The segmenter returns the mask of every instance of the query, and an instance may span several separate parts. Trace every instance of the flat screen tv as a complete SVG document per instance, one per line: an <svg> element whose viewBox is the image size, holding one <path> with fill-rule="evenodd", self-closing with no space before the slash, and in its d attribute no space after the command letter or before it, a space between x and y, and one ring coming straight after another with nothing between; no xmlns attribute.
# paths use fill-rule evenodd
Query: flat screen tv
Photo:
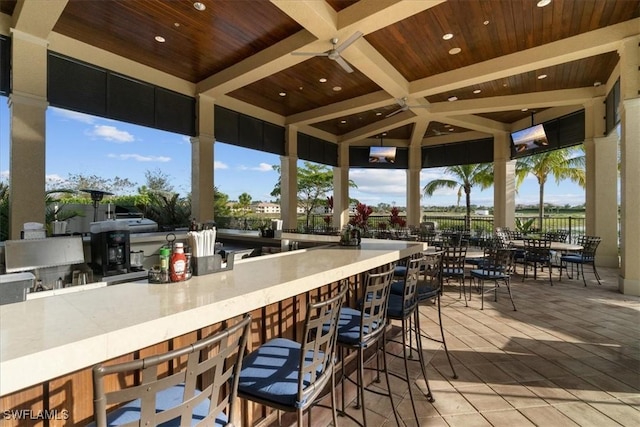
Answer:
<svg viewBox="0 0 640 427"><path fill-rule="evenodd" d="M528 128L511 133L511 137L515 153L516 154L521 154L536 150L548 146L549 144L544 128L542 124L539 124Z"/></svg>
<svg viewBox="0 0 640 427"><path fill-rule="evenodd" d="M396 155L396 147L371 146L369 152L369 163L395 163Z"/></svg>

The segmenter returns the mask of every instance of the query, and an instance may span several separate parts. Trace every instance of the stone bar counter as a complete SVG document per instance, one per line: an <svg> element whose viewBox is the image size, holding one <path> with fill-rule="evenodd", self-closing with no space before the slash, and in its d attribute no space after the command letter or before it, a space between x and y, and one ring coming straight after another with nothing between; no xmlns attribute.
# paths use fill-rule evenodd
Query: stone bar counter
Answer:
<svg viewBox="0 0 640 427"><path fill-rule="evenodd" d="M248 312L254 317L252 346L277 335L295 337L296 331L304 317L304 309L311 293L331 292L330 285L346 278L355 278L365 271L403 258L423 250L423 243L363 239L361 247L340 247L337 243L273 255L237 260L233 270L195 277L187 281L168 284L127 283L0 306L0 411L28 410L35 414L52 410L56 416L47 425L81 425L93 420L91 367L97 363L110 360L119 361L146 356L190 343L224 326L224 322ZM27 423L16 420L5 419L2 425L45 425L41 419ZM249 419L254 420L264 416L264 410L252 408ZM316 236L297 236L298 240L312 242Z"/></svg>

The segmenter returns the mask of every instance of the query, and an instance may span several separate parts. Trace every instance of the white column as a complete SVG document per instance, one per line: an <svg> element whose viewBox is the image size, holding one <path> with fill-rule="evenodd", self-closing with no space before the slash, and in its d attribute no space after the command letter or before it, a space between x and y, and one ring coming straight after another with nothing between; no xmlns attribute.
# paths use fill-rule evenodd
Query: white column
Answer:
<svg viewBox="0 0 640 427"><path fill-rule="evenodd" d="M494 133L494 227L506 227L514 229L515 225L515 160L510 160L510 138L507 132Z"/></svg>
<svg viewBox="0 0 640 427"><path fill-rule="evenodd" d="M617 183L618 179L617 166L618 159L617 155L618 139L616 131L605 137L597 137L604 134L604 124L605 107L602 98L597 98L585 105L585 139L584 143L586 158L586 216L586 227L585 234L599 236L602 240L597 250L596 265L619 268L617 225L617 212L618 208L617 195Z"/></svg>
<svg viewBox="0 0 640 427"><path fill-rule="evenodd" d="M407 170L407 226L419 226L421 219L421 198L420 175L422 163L422 154L420 141L417 143L412 143L409 147L409 167Z"/></svg>
<svg viewBox="0 0 640 427"><path fill-rule="evenodd" d="M191 176L192 215L200 224L214 219L215 215L214 208L214 145L215 141L214 132L214 99L200 94L197 98L198 119L197 126L197 136L190 139L191 141L191 165L192 165Z"/></svg>
<svg viewBox="0 0 640 427"><path fill-rule="evenodd" d="M346 144L338 144L338 166L333 168L333 185L334 189L333 196L334 200L333 219L333 227L341 229L349 222L349 146Z"/></svg>
<svg viewBox="0 0 640 427"><path fill-rule="evenodd" d="M286 129L286 136L285 147L286 155L280 157L281 163L281 217L283 221L283 228L288 229L297 228L297 211L298 199L297 195L298 191L297 180L297 127L288 125Z"/></svg>
<svg viewBox="0 0 640 427"><path fill-rule="evenodd" d="M47 83L47 41L14 29L12 33L12 92L9 99L10 145L10 186L9 239L19 239L24 222L45 223L45 193L46 149L45 139L46 135Z"/></svg>
<svg viewBox="0 0 640 427"><path fill-rule="evenodd" d="M620 49L621 97L620 111L621 141L621 204L620 208L621 218L621 270L619 280L619 288L622 293L632 295L640 295L640 173L640 99L638 95L640 91L640 37L634 37L625 41Z"/></svg>

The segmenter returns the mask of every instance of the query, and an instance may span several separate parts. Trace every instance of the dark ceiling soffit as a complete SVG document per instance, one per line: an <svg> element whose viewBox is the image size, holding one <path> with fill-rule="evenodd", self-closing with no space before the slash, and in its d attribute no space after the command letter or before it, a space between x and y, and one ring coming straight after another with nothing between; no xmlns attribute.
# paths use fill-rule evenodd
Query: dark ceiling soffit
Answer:
<svg viewBox="0 0 640 427"><path fill-rule="evenodd" d="M48 56L48 99L51 105L98 116L190 136L196 136L195 118L196 114L194 98L157 86L69 57L49 51ZM129 102L118 102L125 96ZM120 82L127 84L114 84Z"/></svg>

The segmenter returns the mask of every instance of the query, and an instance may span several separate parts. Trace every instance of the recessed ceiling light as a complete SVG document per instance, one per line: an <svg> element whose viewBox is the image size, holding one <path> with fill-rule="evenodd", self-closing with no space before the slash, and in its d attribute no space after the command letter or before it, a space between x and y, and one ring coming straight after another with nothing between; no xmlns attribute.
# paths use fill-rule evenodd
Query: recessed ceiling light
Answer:
<svg viewBox="0 0 640 427"><path fill-rule="evenodd" d="M164 43L166 41L164 37L157 35L159 36L155 36L155 40L160 43Z"/></svg>
<svg viewBox="0 0 640 427"><path fill-rule="evenodd" d="M381 116L382 114L382 112L376 112L376 116Z"/></svg>
<svg viewBox="0 0 640 427"><path fill-rule="evenodd" d="M327 82L327 79L325 78L321 78L320 77L319 82L323 83Z"/></svg>
<svg viewBox="0 0 640 427"><path fill-rule="evenodd" d="M174 24L175 27L180 27L180 23L176 22Z"/></svg>
<svg viewBox="0 0 640 427"><path fill-rule="evenodd" d="M281 92L280 91L279 96L283 97L286 96L286 92Z"/></svg>
<svg viewBox="0 0 640 427"><path fill-rule="evenodd" d="M481 89L477 89L473 91L474 94L478 94L481 93Z"/></svg>
<svg viewBox="0 0 640 427"><path fill-rule="evenodd" d="M528 108L522 108L521 111L524 112L528 111Z"/></svg>
<svg viewBox="0 0 640 427"><path fill-rule="evenodd" d="M453 34L452 33L449 33L445 34L441 37L445 40L449 40L453 38Z"/></svg>
<svg viewBox="0 0 640 427"><path fill-rule="evenodd" d="M539 0L537 3L537 7L544 7L550 4L551 2L551 0Z"/></svg>
<svg viewBox="0 0 640 427"><path fill-rule="evenodd" d="M461 48L457 47L450 49L449 52L450 55L454 55L459 53L461 52Z"/></svg>
<svg viewBox="0 0 640 427"><path fill-rule="evenodd" d="M333 91L334 91L338 92L342 90L342 87L338 86L334 86L336 87L333 87Z"/></svg>
<svg viewBox="0 0 640 427"><path fill-rule="evenodd" d="M453 132L454 130L454 128L452 127L448 129L450 130L448 131Z"/></svg>
<svg viewBox="0 0 640 427"><path fill-rule="evenodd" d="M207 8L206 7L202 2L194 2L193 5L194 8L199 11L203 11Z"/></svg>
<svg viewBox="0 0 640 427"><path fill-rule="evenodd" d="M547 75L546 74L542 74L537 77L540 80L547 78Z"/></svg>
<svg viewBox="0 0 640 427"><path fill-rule="evenodd" d="M444 124L444 127L447 128L448 128L452 126L449 124Z"/></svg>
<svg viewBox="0 0 640 427"><path fill-rule="evenodd" d="M595 81L594 83L594 87L597 87L601 85L602 83L599 81Z"/></svg>
<svg viewBox="0 0 640 427"><path fill-rule="evenodd" d="M483 23L484 26L485 24L485 26L489 24L491 22L489 20L485 20Z"/></svg>
<svg viewBox="0 0 640 427"><path fill-rule="evenodd" d="M348 122L345 120L341 120L340 122L341 124L345 124Z"/></svg>
<svg viewBox="0 0 640 427"><path fill-rule="evenodd" d="M448 98L448 102L449 100L450 102L458 100L458 97L456 96L451 96Z"/></svg>

